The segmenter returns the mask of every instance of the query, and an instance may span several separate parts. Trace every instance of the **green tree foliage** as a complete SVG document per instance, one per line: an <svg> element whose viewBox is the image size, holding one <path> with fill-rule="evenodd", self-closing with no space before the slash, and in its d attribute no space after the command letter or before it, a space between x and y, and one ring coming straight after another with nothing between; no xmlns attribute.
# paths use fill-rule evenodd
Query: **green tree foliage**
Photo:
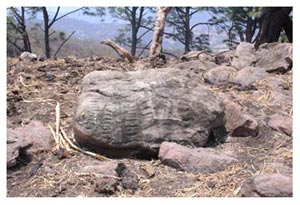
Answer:
<svg viewBox="0 0 300 205"><path fill-rule="evenodd" d="M201 34L197 37L195 37L194 43L193 47L197 50L201 51L202 50L211 51L209 39L209 35L207 34Z"/></svg>
<svg viewBox="0 0 300 205"><path fill-rule="evenodd" d="M208 41L209 36L207 35L201 34L197 37L194 33L194 29L198 26L211 24L210 23L204 22L198 22L192 26L191 21L192 17L197 14L203 10L202 8L186 7L174 7L168 16L167 21L166 21L168 26L172 28L172 32L166 32L165 34L167 38L170 38L184 45L185 51L185 52L189 52L192 48L200 49L209 47L209 39ZM198 43L204 43L205 41L206 45L201 45Z"/></svg>
<svg viewBox="0 0 300 205"><path fill-rule="evenodd" d="M50 29L53 27L54 23L67 16L83 9L83 7L79 8L69 12L62 15L59 15L60 11L60 7L57 7L56 11L53 17L51 18L49 14L48 9L45 7L30 7L31 15L33 18L38 14L36 13L41 12L43 16L43 28L40 30L43 30L44 34L44 42L45 56L48 58L52 57L51 56L51 49L50 45L52 38L51 40L51 36L56 32ZM56 36L55 38L54 36L54 40L57 40Z"/></svg>
<svg viewBox="0 0 300 205"><path fill-rule="evenodd" d="M18 8L16 7L9 7L8 9L7 24L7 43L8 41L7 47L7 54L10 55L18 55L20 52L27 51L31 52L31 46L26 26L26 18L27 8L23 7Z"/></svg>
<svg viewBox="0 0 300 205"><path fill-rule="evenodd" d="M207 7L205 8L211 16L209 20L217 29L218 32L225 32L228 38L224 40L231 49L237 44L242 41L251 42L252 44L255 40L255 37L257 33L258 25L258 15L261 8L259 7Z"/></svg>
<svg viewBox="0 0 300 205"><path fill-rule="evenodd" d="M108 10L112 17L119 20L126 22L127 25L123 28L119 30L120 34L116 37L115 41L120 44L127 46L131 48L131 55L135 57L137 49L142 47L142 39L150 30L146 29L146 30L142 28L147 27L153 27L154 22L152 12L153 14L153 9L148 7L109 7Z"/></svg>

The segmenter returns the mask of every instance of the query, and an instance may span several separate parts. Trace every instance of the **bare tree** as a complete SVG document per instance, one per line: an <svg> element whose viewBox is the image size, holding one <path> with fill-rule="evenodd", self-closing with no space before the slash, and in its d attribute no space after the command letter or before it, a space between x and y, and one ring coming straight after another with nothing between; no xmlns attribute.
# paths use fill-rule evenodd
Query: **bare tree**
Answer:
<svg viewBox="0 0 300 205"><path fill-rule="evenodd" d="M49 13L46 7L32 7L31 9L33 14L34 14L41 11L43 15L44 25L43 29L44 35L45 53L46 57L49 58L51 57L50 38L50 36L54 34L56 32L51 32L51 28L54 24L54 23L71 14L83 9L83 7L76 9L59 16L60 8L61 7L57 7L56 11L53 18L51 19L49 15ZM64 41L63 43L65 43Z"/></svg>
<svg viewBox="0 0 300 205"><path fill-rule="evenodd" d="M18 8L14 7L13 7L8 8L8 9L15 20L16 21L9 21L7 22L11 28L13 28L21 37L21 39L23 43L23 47L18 46L16 43L12 43L14 42L14 40L9 38L9 34L8 37L8 42L9 42L17 48L17 49L21 51L25 51L32 52L31 50L31 46L28 33L26 27L26 16L25 18L26 8L24 7L20 7L20 11Z"/></svg>

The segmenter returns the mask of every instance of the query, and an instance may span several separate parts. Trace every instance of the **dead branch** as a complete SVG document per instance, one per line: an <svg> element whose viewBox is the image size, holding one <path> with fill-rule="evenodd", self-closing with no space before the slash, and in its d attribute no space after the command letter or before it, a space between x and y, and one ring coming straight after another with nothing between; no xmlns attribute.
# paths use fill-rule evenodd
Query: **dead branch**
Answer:
<svg viewBox="0 0 300 205"><path fill-rule="evenodd" d="M76 31L73 31L60 45L54 55L55 58L60 50L69 39L73 36Z"/></svg>
<svg viewBox="0 0 300 205"><path fill-rule="evenodd" d="M130 63L134 63L134 59L133 57L128 51L117 44L109 39L103 41L101 41L101 45L102 44L109 46L115 50L118 54L121 57L128 60Z"/></svg>

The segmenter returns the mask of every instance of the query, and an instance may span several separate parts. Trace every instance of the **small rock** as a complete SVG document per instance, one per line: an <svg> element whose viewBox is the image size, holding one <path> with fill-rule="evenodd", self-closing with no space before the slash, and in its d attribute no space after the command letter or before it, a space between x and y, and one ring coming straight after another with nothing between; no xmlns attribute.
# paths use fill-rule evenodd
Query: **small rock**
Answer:
<svg viewBox="0 0 300 205"><path fill-rule="evenodd" d="M240 192L239 192L242 197L292 197L293 195L292 181L292 177L285 176L281 174L263 174L252 177L242 185Z"/></svg>
<svg viewBox="0 0 300 205"><path fill-rule="evenodd" d="M209 70L209 71L205 73L204 77L205 81L211 84L213 84L217 86L220 85L227 83L231 75L236 72L236 69L232 68L234 67L224 66L218 66L214 68Z"/></svg>
<svg viewBox="0 0 300 205"><path fill-rule="evenodd" d="M215 63L218 65L225 65L230 66L235 54L235 50L228 50L230 51L225 51L220 53L215 56Z"/></svg>
<svg viewBox="0 0 300 205"><path fill-rule="evenodd" d="M115 173L116 166L117 168L118 161L113 160L111 161L98 161L88 162L88 165L83 165L83 166L79 168L78 172L80 173L84 173L89 174L95 173L104 175L108 175L117 177L118 176L116 172Z"/></svg>
<svg viewBox="0 0 300 205"><path fill-rule="evenodd" d="M255 49L253 44L248 43L244 42L241 42L237 47L235 53L235 55L232 62L232 66L238 69L239 70L243 69L245 67L252 66L257 60L255 53Z"/></svg>
<svg viewBox="0 0 300 205"><path fill-rule="evenodd" d="M96 183L94 191L96 192L110 195L115 193L116 192L118 183L119 183L117 179L111 178L99 178Z"/></svg>
<svg viewBox="0 0 300 205"><path fill-rule="evenodd" d="M25 62L29 62L36 61L37 59L37 55L26 51L27 52L23 52L20 56L20 59L24 61Z"/></svg>
<svg viewBox="0 0 300 205"><path fill-rule="evenodd" d="M238 160L232 157L224 155L223 153L218 152L211 148L196 148L192 149L172 142L163 142L160 147L159 154L159 158L162 163L180 170L189 172L194 173L212 173L224 170L225 168L234 163L238 162Z"/></svg>
<svg viewBox="0 0 300 205"><path fill-rule="evenodd" d="M153 166L152 166L149 164L146 163L141 166L140 167L140 168L145 174L148 178L152 178L155 174L155 170L154 170Z"/></svg>
<svg viewBox="0 0 300 205"><path fill-rule="evenodd" d="M121 182L122 186L126 189L137 190L139 187L138 182L139 180L137 175L122 162L120 162L119 164L118 162L117 168L115 170L118 175L118 176L122 178Z"/></svg>
<svg viewBox="0 0 300 205"><path fill-rule="evenodd" d="M290 136L292 136L292 128L293 122L292 118L284 116L278 114L274 114L269 117L268 125L273 129L277 131L280 131Z"/></svg>
<svg viewBox="0 0 300 205"><path fill-rule="evenodd" d="M231 78L233 79L229 80L234 83L239 84L243 87L246 87L251 85L257 81L258 81L267 77L268 75L268 74L264 69L257 67L253 67L249 66L251 67L245 67L236 73L236 75Z"/></svg>
<svg viewBox="0 0 300 205"><path fill-rule="evenodd" d="M33 121L27 125L23 127L19 127L15 129L9 128L7 130L7 168L11 168L17 164L17 160L21 155L32 156L34 154L44 151L51 151L53 140L52 134L48 129L44 127L42 123L38 121Z"/></svg>
<svg viewBox="0 0 300 205"><path fill-rule="evenodd" d="M255 118L249 114L244 111L243 111L242 107L235 103L231 102L228 100L224 100L225 108L225 116L226 122L225 127L231 136L236 137L249 137L249 136L253 137L257 136L257 135L259 131L259 127L257 122Z"/></svg>

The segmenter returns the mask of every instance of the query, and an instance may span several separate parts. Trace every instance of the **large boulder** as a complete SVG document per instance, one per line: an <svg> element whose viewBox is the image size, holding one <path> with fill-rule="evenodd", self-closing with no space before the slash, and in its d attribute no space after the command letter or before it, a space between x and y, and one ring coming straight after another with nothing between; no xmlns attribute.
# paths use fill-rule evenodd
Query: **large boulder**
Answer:
<svg viewBox="0 0 300 205"><path fill-rule="evenodd" d="M85 76L81 85L81 93L77 101L77 105L74 122L74 136L77 142L82 146L107 155L113 157L126 157L130 156L147 157L157 157L159 146L164 141L171 141L186 145L191 145L199 147L204 146L213 135L215 129L224 128L224 107L222 102L210 89L199 84L196 73L187 70L168 68L158 70L156 69L123 73L115 71L95 71Z"/></svg>
<svg viewBox="0 0 300 205"><path fill-rule="evenodd" d="M273 174L263 174L252 177L247 181L244 183L239 192L241 196L246 197L292 197L293 195L293 184L292 177L287 176L280 174L275 173Z"/></svg>
<svg viewBox="0 0 300 205"><path fill-rule="evenodd" d="M169 142L162 142L159 152L159 158L161 162L165 164L173 167L180 170L195 173L201 173L203 174L208 173L212 173L224 170L224 169L233 164L238 162L238 159L226 155L211 148L189 148L175 143Z"/></svg>

